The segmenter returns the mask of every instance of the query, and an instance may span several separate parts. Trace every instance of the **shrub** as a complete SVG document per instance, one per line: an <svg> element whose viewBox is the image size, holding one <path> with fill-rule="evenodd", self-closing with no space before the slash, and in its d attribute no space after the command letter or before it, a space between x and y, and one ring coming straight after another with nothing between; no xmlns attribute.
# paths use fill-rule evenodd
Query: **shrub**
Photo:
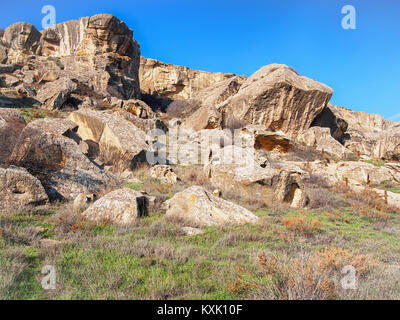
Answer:
<svg viewBox="0 0 400 320"><path fill-rule="evenodd" d="M296 234L299 234L305 236L311 236L318 230L322 227L322 223L319 218L311 219L307 217L304 213L300 213L298 214L287 218L282 221L283 225L290 231L291 231Z"/></svg>
<svg viewBox="0 0 400 320"><path fill-rule="evenodd" d="M394 213L400 214L400 209L394 207L390 205L385 203L385 201L381 195L369 187L365 187L362 191L358 192L353 190L348 186L344 183L340 182L334 189L337 193L341 193L348 201L354 210L354 213L358 214L359 216L368 218L371 220L387 221L391 217L387 214Z"/></svg>
<svg viewBox="0 0 400 320"><path fill-rule="evenodd" d="M262 272L257 274L246 272L239 268L236 274L236 280L227 286L231 293L238 294L248 294L260 299L299 300L311 300L334 299L339 298L340 288L337 281L344 266L352 266L356 271L357 278L365 278L370 269L370 265L367 256L353 254L346 250L335 248L330 248L319 251L312 255L303 255L299 258L295 258L285 262L274 255L268 255L262 252L258 257L258 263L261 268Z"/></svg>

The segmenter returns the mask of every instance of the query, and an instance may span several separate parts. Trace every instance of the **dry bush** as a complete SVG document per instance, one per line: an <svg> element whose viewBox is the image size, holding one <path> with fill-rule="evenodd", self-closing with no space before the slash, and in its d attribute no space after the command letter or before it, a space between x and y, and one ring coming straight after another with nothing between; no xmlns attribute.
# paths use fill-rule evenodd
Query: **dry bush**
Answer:
<svg viewBox="0 0 400 320"><path fill-rule="evenodd" d="M229 233L219 240L218 239L217 246L223 247L236 246L244 242L254 242L261 241L265 240L265 236L249 232L241 233L235 232L231 232L233 233Z"/></svg>
<svg viewBox="0 0 400 320"><path fill-rule="evenodd" d="M3 300L12 299L13 288L17 286L19 281L21 280L21 277L28 267L29 265L29 260L26 256L26 249L19 247L17 248L3 250L0 254L0 299Z"/></svg>
<svg viewBox="0 0 400 320"><path fill-rule="evenodd" d="M348 186L344 183L340 182L334 189L335 192L340 193L346 198L354 210L356 214L362 217L365 217L371 220L385 221L390 220L390 216L387 214L394 213L400 214L400 209L397 208L385 203L385 201L379 193L368 187L365 187L361 192L357 192L353 190Z"/></svg>
<svg viewBox="0 0 400 320"><path fill-rule="evenodd" d="M149 234L154 237L171 237L182 236L185 234L184 233L181 228L178 227L173 225L169 225L160 221L156 221L151 225L149 230Z"/></svg>
<svg viewBox="0 0 400 320"><path fill-rule="evenodd" d="M280 260L277 256L263 253L258 256L258 263L263 271L259 274L253 274L249 272L243 272L240 268L236 275L236 280L232 283L228 287L231 292L237 294L250 294L252 298L265 299L294 300L315 300L338 299L341 292L337 279L341 274L342 269L346 266L351 266L355 268L357 279L365 278L369 272L371 266L366 256L353 254L343 249L332 248L319 251L312 255L303 255L299 258L291 259L285 262Z"/></svg>
<svg viewBox="0 0 400 320"><path fill-rule="evenodd" d="M200 228L202 226L201 225L192 220L187 218L183 216L175 215L169 215L164 217L164 221L175 226L184 227Z"/></svg>
<svg viewBox="0 0 400 320"><path fill-rule="evenodd" d="M305 214L300 212L296 215L286 218L282 220L283 225L290 231L297 235L310 236L314 235L315 232L319 230L323 225L319 218L309 219Z"/></svg>
<svg viewBox="0 0 400 320"><path fill-rule="evenodd" d="M186 118L192 114L196 111L201 107L201 102L197 100L193 99L190 99L186 100L175 100L170 103L167 108L166 112L168 116L175 118Z"/></svg>
<svg viewBox="0 0 400 320"><path fill-rule="evenodd" d="M103 226L110 225L111 221L107 219L103 219L97 222L90 221L86 217L81 214L74 213L71 205L67 205L62 208L54 215L50 218L50 222L51 222L55 225L54 234L57 239L64 239L72 237L78 239L86 232L93 230L97 226Z"/></svg>

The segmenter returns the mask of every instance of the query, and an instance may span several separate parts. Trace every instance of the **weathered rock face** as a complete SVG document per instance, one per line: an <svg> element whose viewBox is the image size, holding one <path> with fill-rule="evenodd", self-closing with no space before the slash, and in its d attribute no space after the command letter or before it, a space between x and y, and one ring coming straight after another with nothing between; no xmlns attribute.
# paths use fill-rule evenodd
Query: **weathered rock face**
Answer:
<svg viewBox="0 0 400 320"><path fill-rule="evenodd" d="M59 123L67 120L38 120L32 122L24 128L17 142L14 147L13 152L9 159L10 163L26 168L32 174L39 178L51 199L75 199L80 193L91 194L99 192L104 188L118 186L118 181L114 176L105 172L100 168L89 160L80 150L78 145L75 141L60 134L67 134L72 131L63 129L76 127L72 122L68 121L64 126Z"/></svg>
<svg viewBox="0 0 400 320"><path fill-rule="evenodd" d="M173 170L171 166L167 165L156 165L150 169L150 176L153 178L159 179L161 183L166 184L174 184L178 181L178 177Z"/></svg>
<svg viewBox="0 0 400 320"><path fill-rule="evenodd" d="M383 117L377 114L369 114L362 112L358 112L336 106L330 105L329 108L337 119L341 119L348 124L348 128L339 140L345 147L354 152L372 158L390 160L400 160L400 126L398 123L385 120Z"/></svg>
<svg viewBox="0 0 400 320"><path fill-rule="evenodd" d="M210 226L236 224L253 223L257 221L259 218L246 209L216 196L199 186L193 186L177 194L171 199L165 202L164 205L167 211L166 216L175 216L182 217L202 226Z"/></svg>
<svg viewBox="0 0 400 320"><path fill-rule="evenodd" d="M323 150L334 155L340 159L341 159L346 155L353 152L346 148L336 140L332 137L330 128L312 127L299 136L298 135L298 140L304 143L309 146L315 147L318 150Z"/></svg>
<svg viewBox="0 0 400 320"><path fill-rule="evenodd" d="M385 120L383 116L376 114L370 114L363 112L352 111L352 110L338 106L330 105L329 107L336 116L338 118L345 120L348 124L348 130L367 131L378 131L386 129L393 123Z"/></svg>
<svg viewBox="0 0 400 320"><path fill-rule="evenodd" d="M22 131L26 125L26 123L20 111L13 109L4 108L0 108L0 163L7 163L10 156L12 152L14 145L17 141Z"/></svg>
<svg viewBox="0 0 400 320"><path fill-rule="evenodd" d="M39 31L32 25L27 23L22 22L18 22L9 26L5 31L3 37L3 43L9 48L8 53L8 60L18 62L18 53L27 54L36 54L39 46L41 35Z"/></svg>
<svg viewBox="0 0 400 320"><path fill-rule="evenodd" d="M243 83L245 82L246 78L242 76L236 76L220 81L198 92L194 99L201 102L201 107L190 116L186 120L183 127L186 129L198 130L207 129L214 129L224 127L226 126L226 124L217 106L238 92Z"/></svg>
<svg viewBox="0 0 400 320"><path fill-rule="evenodd" d="M206 175L210 180L212 184L220 189L224 192L241 192L245 198L247 195L257 196L264 199L266 203L284 203L294 207L303 207L307 205L308 199L301 176L307 173L294 167L283 166L278 169L267 167L264 168L259 165L246 149L234 146L228 146L221 149L219 153L214 153L210 160L210 163L204 166L204 170Z"/></svg>
<svg viewBox="0 0 400 320"><path fill-rule="evenodd" d="M6 47L2 44L1 37L0 38L0 63L2 64L6 62L8 57L8 51Z"/></svg>
<svg viewBox="0 0 400 320"><path fill-rule="evenodd" d="M155 60L142 57L141 56L139 74L141 91L143 95L147 95L169 100L189 99L194 97L199 91L216 83L234 76L233 74L219 73L213 73L195 70L180 66L168 64Z"/></svg>
<svg viewBox="0 0 400 320"><path fill-rule="evenodd" d="M281 131L293 137L308 129L315 118L325 107L329 101L333 92L331 88L320 83L299 75L292 69L284 65L273 64L264 67L259 70L244 82L237 94L228 99L218 107L224 118L234 117L232 118L243 120L250 124L256 124L263 125L268 129L272 131Z"/></svg>
<svg viewBox="0 0 400 320"><path fill-rule="evenodd" d="M114 116L111 112L102 112L90 110L80 110L70 114L69 119L73 121L79 126L78 133L83 140L98 144L100 154L99 155L105 165L112 165L118 170L123 171L127 169L134 169L138 163L146 161L146 150L150 147L146 142L146 134L135 126L130 122L122 118Z"/></svg>
<svg viewBox="0 0 400 320"><path fill-rule="evenodd" d="M122 109L115 109L117 110L113 110L113 114L118 117L122 118L130 122L135 126L146 133L148 133L152 130L154 129L158 129L166 133L169 130L166 124L161 120L157 118L152 118L144 119L137 116L136 116L130 112L126 111Z"/></svg>
<svg viewBox="0 0 400 320"><path fill-rule="evenodd" d="M117 98L112 98L110 104L111 107L115 110L124 110L139 118L144 119L153 118L156 116L155 115L151 108L144 102L140 100L135 99L127 100L115 99Z"/></svg>
<svg viewBox="0 0 400 320"><path fill-rule="evenodd" d="M53 110L62 109L63 107L68 101L71 97L71 93L73 93L77 88L77 84L68 78L62 78L53 82L47 83L41 87L36 97L47 109Z"/></svg>
<svg viewBox="0 0 400 320"><path fill-rule="evenodd" d="M47 195L40 181L29 173L26 169L12 166L0 167L0 210L17 210L24 207L45 204L48 200Z"/></svg>
<svg viewBox="0 0 400 320"><path fill-rule="evenodd" d="M149 199L140 192L129 189L121 189L109 193L98 200L85 211L81 214L85 217L96 222L110 222L116 224L128 224L133 222L138 218L143 217L148 215Z"/></svg>
<svg viewBox="0 0 400 320"><path fill-rule="evenodd" d="M121 99L140 98L138 71L139 67L140 49L139 45L132 37L133 32L122 22L113 16L105 13L88 18L82 18L78 21L70 21L56 25L41 32L37 31L34 26L24 23L17 23L7 28L3 37L4 50L8 51L8 63L16 63L25 65L27 70L22 70L25 74L36 72L37 78L40 82L34 84L39 91L41 81L55 81L59 78L66 78L75 82L77 86L73 91L79 96L90 96L101 99L105 97L114 96ZM53 71L53 75L48 75L49 70ZM63 88L60 89L62 95Z"/></svg>
<svg viewBox="0 0 400 320"><path fill-rule="evenodd" d="M341 116L338 112L335 112L334 106L328 104L328 106L324 108L322 112L315 118L311 125L312 127L316 126L318 127L329 128L332 137L341 143L344 143L344 135L348 128L348 124Z"/></svg>
<svg viewBox="0 0 400 320"><path fill-rule="evenodd" d="M399 168L395 168L386 165L379 167L369 163L359 161L357 162L344 162L338 163L335 169L335 174L339 180L343 181L346 178L348 178L350 183L353 182L361 184L366 184L369 175L370 184L378 185L384 182L393 182L400 183L400 173Z"/></svg>

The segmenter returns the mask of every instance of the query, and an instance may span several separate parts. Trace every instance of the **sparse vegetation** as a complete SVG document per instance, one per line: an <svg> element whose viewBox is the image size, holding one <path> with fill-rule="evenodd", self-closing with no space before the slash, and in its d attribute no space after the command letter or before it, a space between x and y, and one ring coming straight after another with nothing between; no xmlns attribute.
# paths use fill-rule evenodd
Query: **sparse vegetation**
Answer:
<svg viewBox="0 0 400 320"><path fill-rule="evenodd" d="M397 213L387 213L389 219L378 220L363 216L349 202L356 200L377 210L375 204L341 186L337 196L347 198L349 204L329 211L321 209L300 210L285 208L272 208L265 204L254 212L261 218L256 224L233 226L207 227L204 234L188 237L181 231L183 226L200 227L181 218L163 216L158 206L149 215L128 226L117 226L105 221L96 224L89 222L79 214L72 214L71 205L57 204L50 206L40 215L27 212L5 213L1 216L0 261L1 294L3 299L235 299L340 299L375 298L395 299L400 297L399 287L389 278L400 274L398 270L392 270L391 265L398 263L400 225ZM163 200L179 190L185 185L165 186L154 179L142 179L143 189ZM57 272L57 290L44 291L40 285L41 268L45 265L55 265ZM345 290L341 287L342 269L346 265L352 265L356 270L358 290ZM199 182L196 167L180 168L180 175L185 173L194 180L189 183ZM40 242L43 238L61 242L52 247L41 247ZM236 201L235 195L223 195L232 201ZM240 203L251 210L252 204ZM168 192L155 188L163 186ZM392 211L383 206L379 210ZM140 185L132 185L138 190Z"/></svg>

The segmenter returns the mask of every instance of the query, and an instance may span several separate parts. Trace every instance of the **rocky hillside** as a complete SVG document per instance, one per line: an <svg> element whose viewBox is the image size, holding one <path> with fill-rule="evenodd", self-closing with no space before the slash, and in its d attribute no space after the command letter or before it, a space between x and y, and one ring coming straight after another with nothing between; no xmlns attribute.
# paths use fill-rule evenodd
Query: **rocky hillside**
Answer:
<svg viewBox="0 0 400 320"><path fill-rule="evenodd" d="M384 120L381 116L352 111L329 103L334 91L328 86L300 75L289 66L278 64L264 66L248 78L232 74L212 73L167 64L140 56L140 47L128 25L111 15L102 14L63 23L42 31L27 23L18 22L8 27L0 39L0 212L7 217L11 212L40 214L54 207L64 212L62 218L76 221L50 240L43 235L32 237L42 245L61 245L80 240L70 236L83 221L97 225L131 226L156 216L176 223L180 236L199 236L211 228L266 224L259 210L273 209L307 212L326 209L339 211L348 206L357 217L387 222L400 210L400 124ZM10 225L1 225L6 239L10 239ZM297 232L290 222L287 230ZM346 206L335 198L347 199ZM363 199L363 193L374 199Z"/></svg>

